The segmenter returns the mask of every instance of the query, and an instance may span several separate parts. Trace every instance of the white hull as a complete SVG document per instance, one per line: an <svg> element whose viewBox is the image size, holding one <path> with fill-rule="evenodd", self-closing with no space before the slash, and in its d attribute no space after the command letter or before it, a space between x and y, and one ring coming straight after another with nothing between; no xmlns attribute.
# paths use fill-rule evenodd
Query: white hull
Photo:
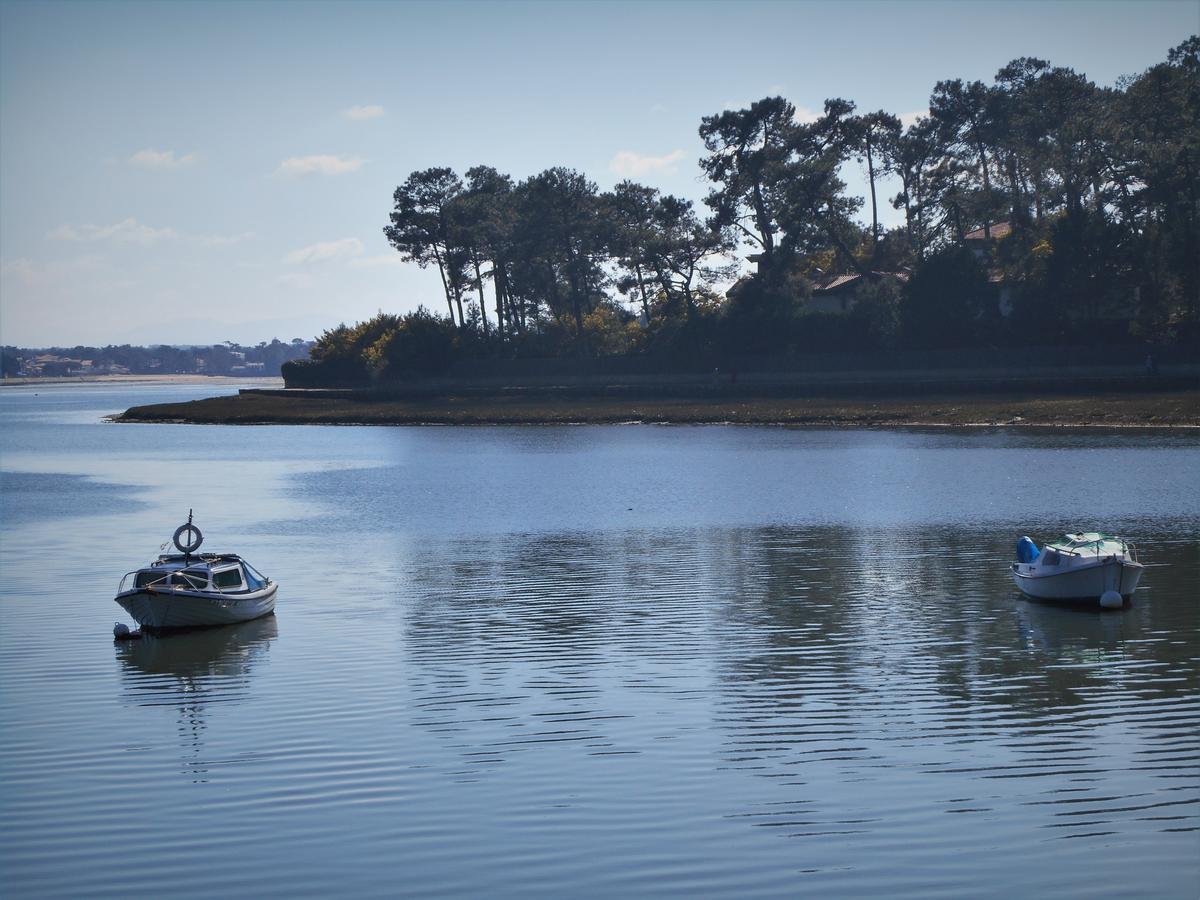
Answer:
<svg viewBox="0 0 1200 900"><path fill-rule="evenodd" d="M274 611L277 584L269 583L265 589L247 594L218 596L182 591L143 590L129 591L119 595L115 599L141 626L152 629L165 629L199 627L232 624L257 619Z"/></svg>
<svg viewBox="0 0 1200 900"><path fill-rule="evenodd" d="M1034 572L1035 565L1015 563L1012 567L1013 578L1017 587L1024 593L1037 599L1056 600L1099 599L1106 591L1115 590L1126 600L1134 592L1143 571L1143 566L1139 563L1113 558L1104 558L1073 566L1066 570L1047 574Z"/></svg>

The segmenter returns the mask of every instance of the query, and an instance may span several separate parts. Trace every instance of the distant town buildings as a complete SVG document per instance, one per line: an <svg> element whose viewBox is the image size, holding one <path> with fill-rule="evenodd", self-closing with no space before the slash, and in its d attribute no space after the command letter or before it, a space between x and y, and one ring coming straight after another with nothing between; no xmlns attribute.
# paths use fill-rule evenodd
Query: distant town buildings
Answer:
<svg viewBox="0 0 1200 900"><path fill-rule="evenodd" d="M138 374L160 375L175 374L229 375L246 377L278 376L283 362L307 357L312 342L296 339L287 343L276 340L251 347L242 347L229 343L211 346L183 347L164 345L149 347L122 346L57 348L22 348L7 346L0 348L4 377L84 377Z"/></svg>
<svg viewBox="0 0 1200 900"><path fill-rule="evenodd" d="M101 375L130 374L128 367L112 363L97 365L93 359L80 359L61 356L51 353L37 354L24 361L17 374L24 377L96 376Z"/></svg>

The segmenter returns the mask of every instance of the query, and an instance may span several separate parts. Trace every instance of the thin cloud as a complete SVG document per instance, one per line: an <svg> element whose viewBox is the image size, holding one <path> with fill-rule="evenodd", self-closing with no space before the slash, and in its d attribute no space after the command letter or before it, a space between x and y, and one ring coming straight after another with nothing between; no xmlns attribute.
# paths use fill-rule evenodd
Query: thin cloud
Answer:
<svg viewBox="0 0 1200 900"><path fill-rule="evenodd" d="M129 164L139 168L155 170L172 170L189 167L196 162L196 154L186 154L177 158L172 150L161 151L148 148L137 151L128 160Z"/></svg>
<svg viewBox="0 0 1200 900"><path fill-rule="evenodd" d="M358 105L352 106L342 111L343 117L356 121L360 121L374 119L383 117L385 113L384 107L376 104L370 105Z"/></svg>
<svg viewBox="0 0 1200 900"><path fill-rule="evenodd" d="M651 156L638 154L632 151L622 150L617 153L609 163L609 167L612 172L623 177L638 177L653 173L674 171L675 167L684 157L684 150L677 150L662 156Z"/></svg>
<svg viewBox="0 0 1200 900"><path fill-rule="evenodd" d="M349 264L351 268L360 269L368 269L384 267L400 266L403 265L403 260L399 253L386 254L366 257L356 258L350 260Z"/></svg>
<svg viewBox="0 0 1200 900"><path fill-rule="evenodd" d="M360 256L364 250L362 242L357 238L350 237L332 241L319 242L286 254L283 261L289 265L307 265Z"/></svg>
<svg viewBox="0 0 1200 900"><path fill-rule="evenodd" d="M353 157L345 158L334 155L312 155L301 157L291 157L281 161L275 174L291 176L302 176L316 174L334 176L354 172L360 169L364 162L361 158Z"/></svg>
<svg viewBox="0 0 1200 900"><path fill-rule="evenodd" d="M108 242L147 245L166 240L176 240L188 242L203 247L217 247L228 246L252 239L257 235L251 231L229 234L211 234L191 235L180 232L169 226L158 228L141 223L132 217L110 225L79 224L61 224L46 235L49 240L83 243Z"/></svg>
<svg viewBox="0 0 1200 900"><path fill-rule="evenodd" d="M921 110L909 112L901 113L898 117L902 125L907 128L913 126L919 119L930 116L930 110L927 108Z"/></svg>
<svg viewBox="0 0 1200 900"><path fill-rule="evenodd" d="M200 235L193 239L202 246L228 246L252 239L257 235L252 231L228 235Z"/></svg>
<svg viewBox="0 0 1200 900"><path fill-rule="evenodd" d="M110 241L118 243L133 243L146 245L163 240L174 239L180 235L171 227L157 228L140 223L135 218L128 218L122 221L109 225L82 224L78 226L67 224L61 225L49 232L47 237L52 240L75 242L87 242Z"/></svg>

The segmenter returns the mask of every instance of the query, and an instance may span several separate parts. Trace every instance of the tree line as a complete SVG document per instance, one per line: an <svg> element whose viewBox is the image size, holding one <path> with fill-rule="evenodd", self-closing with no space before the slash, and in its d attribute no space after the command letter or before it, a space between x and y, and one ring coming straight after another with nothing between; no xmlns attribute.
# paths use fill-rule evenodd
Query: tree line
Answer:
<svg viewBox="0 0 1200 900"><path fill-rule="evenodd" d="M1148 70L1104 88L1071 69L1023 56L1000 69L991 83L953 79L935 84L927 114L906 125L887 110L862 112L848 99L830 98L814 121L800 121L792 104L778 96L702 118L698 131L706 152L699 164L710 185L703 207L626 179L607 192L579 172L558 166L519 181L483 164L460 175L442 166L413 172L395 191L385 236L405 260L439 272L446 316L425 311L332 329L316 340L313 362L374 375L430 372L463 356L727 355L833 349L1136 341L1197 341L1200 247L1200 38L1193 35ZM860 277L850 315L813 311L812 292L836 272ZM866 172L866 197L852 195L841 175L847 165L858 163ZM903 224L887 230L879 223L884 202L903 214ZM754 268L722 294L741 269L738 255L749 256ZM892 197L880 196L885 179L901 189Z"/></svg>

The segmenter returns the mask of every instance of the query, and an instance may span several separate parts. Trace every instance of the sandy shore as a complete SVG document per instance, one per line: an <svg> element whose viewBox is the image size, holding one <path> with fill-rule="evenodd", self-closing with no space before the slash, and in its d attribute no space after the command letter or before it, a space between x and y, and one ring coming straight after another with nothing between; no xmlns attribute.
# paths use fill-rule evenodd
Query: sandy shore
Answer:
<svg viewBox="0 0 1200 900"><path fill-rule="evenodd" d="M879 427L896 426L1008 426L1041 427L1084 426L1113 428L1154 427L1200 427L1200 390L1077 396L1010 396L980 395L893 397L879 399L831 398L686 398L526 397L500 394L380 400L250 393L182 403L135 407L115 419L124 422L170 422L208 424L308 424L387 425L653 423L693 424L716 423Z"/></svg>

